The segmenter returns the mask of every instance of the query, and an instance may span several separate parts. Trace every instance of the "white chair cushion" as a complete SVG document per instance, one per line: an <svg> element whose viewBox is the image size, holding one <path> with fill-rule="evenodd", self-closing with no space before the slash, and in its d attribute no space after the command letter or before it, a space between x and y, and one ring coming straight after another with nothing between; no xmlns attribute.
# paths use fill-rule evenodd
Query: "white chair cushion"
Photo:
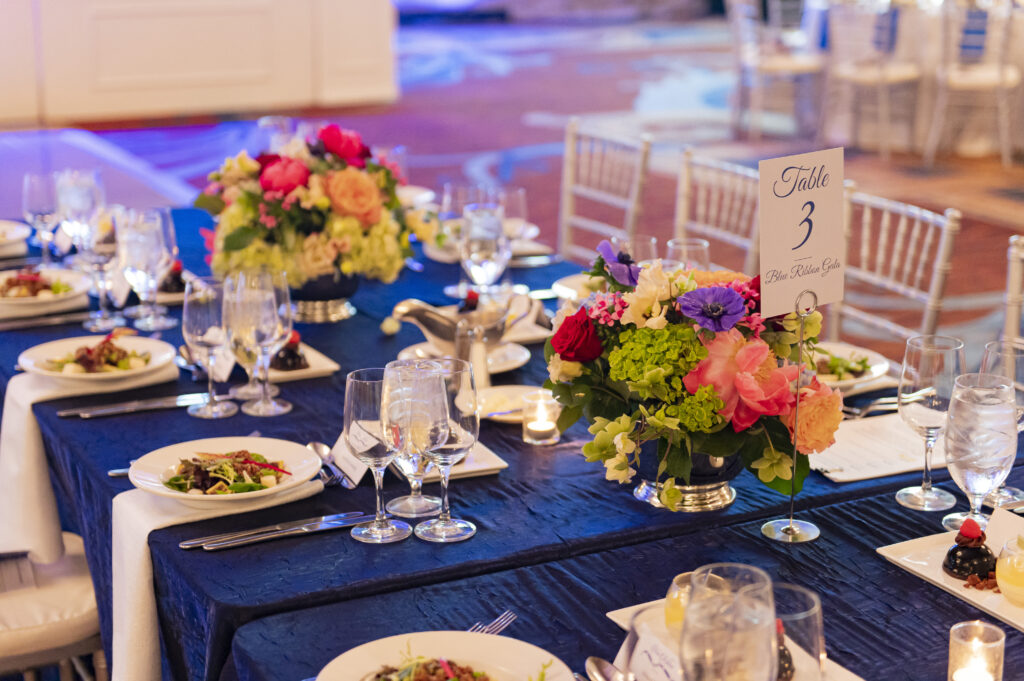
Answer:
<svg viewBox="0 0 1024 681"><path fill-rule="evenodd" d="M835 76L840 79L860 85L894 84L912 82L921 78L921 72L917 65L909 62L892 62L885 65L880 69L876 63L865 63L861 64L849 63L840 64L835 70Z"/></svg>
<svg viewBox="0 0 1024 681"><path fill-rule="evenodd" d="M745 59L745 65L760 72L775 75L798 74L807 74L819 72L823 69L824 63L821 55L810 53L778 53L761 55L751 59Z"/></svg>
<svg viewBox="0 0 1024 681"><path fill-rule="evenodd" d="M83 541L79 536L65 532L63 536L65 556L55 563L33 566L37 588L26 588L0 594L0 658L23 655L69 645L96 635L100 630L92 581L85 559Z"/></svg>
<svg viewBox="0 0 1024 681"><path fill-rule="evenodd" d="M1000 70L997 64L980 64L971 66L956 66L947 73L946 78L949 88L957 90L993 90L1000 87L1011 88L1015 87L1021 83L1021 71L1016 65L1007 65L1001 77Z"/></svg>

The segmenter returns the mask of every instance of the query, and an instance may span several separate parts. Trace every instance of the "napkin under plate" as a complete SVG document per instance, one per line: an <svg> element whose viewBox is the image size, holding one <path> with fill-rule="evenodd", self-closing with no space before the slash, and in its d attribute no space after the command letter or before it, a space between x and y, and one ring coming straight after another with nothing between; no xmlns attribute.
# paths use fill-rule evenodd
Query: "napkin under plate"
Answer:
<svg viewBox="0 0 1024 681"><path fill-rule="evenodd" d="M903 422L898 413L869 417L841 422L835 437L836 443L823 452L810 455L810 466L834 482L851 482L922 470L924 463L924 439ZM938 439L932 456L932 469L946 468L942 439Z"/></svg>

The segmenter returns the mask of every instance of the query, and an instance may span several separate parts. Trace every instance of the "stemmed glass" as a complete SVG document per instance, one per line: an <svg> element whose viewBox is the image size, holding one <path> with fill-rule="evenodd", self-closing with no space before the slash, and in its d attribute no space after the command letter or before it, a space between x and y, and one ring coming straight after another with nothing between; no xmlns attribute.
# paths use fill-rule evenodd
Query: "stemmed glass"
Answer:
<svg viewBox="0 0 1024 681"><path fill-rule="evenodd" d="M773 598L778 626L778 643L780 650L780 663L779 676L782 676L784 664L794 671L799 670L791 677L800 681L821 681L826 677L824 668L826 657L822 609L819 596L811 590L794 584L773 583Z"/></svg>
<svg viewBox="0 0 1024 681"><path fill-rule="evenodd" d="M351 452L372 471L375 484L376 500L376 517L372 523L356 526L351 533L353 538L365 543L390 543L407 538L411 533L411 526L401 521L387 519L384 513L383 496L383 471L399 451L392 437L391 421L387 413L392 403L384 401L384 369L370 368L349 372L346 381L343 434Z"/></svg>
<svg viewBox="0 0 1024 681"><path fill-rule="evenodd" d="M925 439L925 460L921 486L900 489L896 495L897 502L911 509L929 511L945 510L954 506L956 501L952 494L932 486L931 465L934 446L944 427L956 376L962 373L965 362L963 342L959 339L945 336L925 335L908 338L898 389L898 410L903 421Z"/></svg>
<svg viewBox="0 0 1024 681"><path fill-rule="evenodd" d="M440 472L442 491L442 504L440 517L419 523L415 528L416 536L427 541L446 543L461 541L473 537L477 528L472 522L451 518L449 503L449 481L452 467L464 458L477 440L479 429L479 417L476 391L472 368L469 362L459 359L444 358L430 361L438 366L436 375L441 377L441 393L428 398L439 402L445 406L447 425L447 437L435 447L425 448L428 457Z"/></svg>
<svg viewBox="0 0 1024 681"><path fill-rule="evenodd" d="M103 210L101 214L85 222L79 222L75 230L74 240L80 259L89 269L97 292L99 307L82 326L87 330L93 332L108 332L127 323L124 317L117 312L111 313L108 307L110 301L111 271L116 265L118 228L128 221L128 211L121 206L112 206Z"/></svg>
<svg viewBox="0 0 1024 681"><path fill-rule="evenodd" d="M503 209L505 234L511 239L519 239L524 237L526 228L528 224L527 213L526 190L522 187L503 187L499 193L499 201Z"/></svg>
<svg viewBox="0 0 1024 681"><path fill-rule="evenodd" d="M163 235L164 242L168 251L167 264L156 279L152 296L153 301L148 307L144 304L135 305L124 308L122 312L125 317L135 319L146 316L152 310L152 315L170 319L174 322L173 318L166 318L168 310L166 306L155 303L160 284L171 270L178 258L179 252L171 209L167 207L162 207L144 210L149 221L159 221Z"/></svg>
<svg viewBox="0 0 1024 681"><path fill-rule="evenodd" d="M641 266L649 265L658 259L658 242L656 237L648 235L636 234L629 238L611 237L610 242L615 252L628 254L634 262Z"/></svg>
<svg viewBox="0 0 1024 681"><path fill-rule="evenodd" d="M105 194L103 182L99 170L79 170L70 169L56 172L54 178L58 213L64 230L74 241L87 222L94 221L105 204Z"/></svg>
<svg viewBox="0 0 1024 681"><path fill-rule="evenodd" d="M410 494L393 499L386 505L386 510L393 515L408 518L418 518L436 515L441 511L442 501L440 497L422 494L423 477L428 471L431 463L422 447L424 443L414 438L403 442L403 449L399 451L394 462L410 484ZM387 364L388 369L430 370L439 371L439 366L432 360L411 359L407 360L396 360Z"/></svg>
<svg viewBox="0 0 1024 681"><path fill-rule="evenodd" d="M459 243L460 257L463 270L475 286L486 289L499 282L511 257L511 247L509 239L504 230L504 212L500 203L475 203L466 205L463 210L463 224Z"/></svg>
<svg viewBox="0 0 1024 681"><path fill-rule="evenodd" d="M262 268L236 272L226 278L224 286L224 319L229 345L235 356L245 365L255 364L261 387L260 398L242 404L242 412L252 416L266 417L285 414L292 410L292 403L272 398L269 388L268 374L271 357L282 348L291 333L292 317L289 289L285 272Z"/></svg>
<svg viewBox="0 0 1024 681"><path fill-rule="evenodd" d="M666 256L663 262L663 269L667 271L675 269L695 269L705 271L710 270L710 244L706 239L698 238L673 238L666 243Z"/></svg>
<svg viewBox="0 0 1024 681"><path fill-rule="evenodd" d="M992 341L986 344L980 368L981 373L994 374L1004 377L1010 381L1014 387L1017 412L1018 432L1024 431L1024 345L1019 341ZM1024 500L1024 489L1001 485L985 498L984 503L994 508L1012 502Z"/></svg>
<svg viewBox="0 0 1024 681"><path fill-rule="evenodd" d="M988 374L964 374L956 378L947 420L945 436L945 456L951 476L968 498L971 511L949 514L943 518L942 525L949 530L958 530L966 518L974 519L982 528L986 526L988 518L980 512L984 497L1005 480L1016 458L1017 412L1013 384L1005 377Z"/></svg>
<svg viewBox="0 0 1024 681"><path fill-rule="evenodd" d="M31 224L41 245L42 267L49 267L52 263L51 249L54 238L54 232L60 221L57 203L55 179L52 173L39 174L27 173L23 176L22 199L22 210L25 220Z"/></svg>
<svg viewBox="0 0 1024 681"><path fill-rule="evenodd" d="M188 413L196 418L215 419L230 417L238 412L237 405L227 400L218 401L214 390L214 370L223 354L227 340L223 318L223 303L224 293L222 284L212 278L195 278L186 282L182 320L182 333L192 358L205 369L208 379L208 396L205 403L188 407Z"/></svg>
<svg viewBox="0 0 1024 681"><path fill-rule="evenodd" d="M159 314L155 304L157 287L160 281L173 264L174 260L168 238L173 239L173 231L169 236L160 212L156 210L126 211L117 231L118 264L126 279L140 299L140 312L134 324L138 330L151 331L173 328L179 323L176 319Z"/></svg>

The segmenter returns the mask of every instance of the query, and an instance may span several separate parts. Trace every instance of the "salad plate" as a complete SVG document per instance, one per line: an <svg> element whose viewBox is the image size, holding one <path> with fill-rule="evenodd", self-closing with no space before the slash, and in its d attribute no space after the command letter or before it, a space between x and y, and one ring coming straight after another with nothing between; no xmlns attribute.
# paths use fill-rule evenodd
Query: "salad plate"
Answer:
<svg viewBox="0 0 1024 681"><path fill-rule="evenodd" d="M316 677L317 681L350 681L354 679L390 681L399 678L398 672L391 676L375 676L376 672L387 666L402 668L418 658L429 660L443 659L472 667L475 672L484 672L491 681L537 681L542 678L546 681L573 681L572 672L564 662L537 646L505 636L457 631L424 631L387 637L363 644L344 653L330 662Z"/></svg>
<svg viewBox="0 0 1024 681"><path fill-rule="evenodd" d="M531 357L530 350L517 343L501 343L488 353L487 362L489 370L493 374L510 371L521 367L528 363ZM442 356L429 342L423 342L407 347L398 353L398 359L432 359Z"/></svg>
<svg viewBox="0 0 1024 681"><path fill-rule="evenodd" d="M314 452L301 445L280 439L253 437L219 437L196 440L167 446L145 454L131 464L128 477L134 486L147 492L176 500L187 505L204 508L226 504L238 503L279 493L293 488L313 478L321 468L322 462ZM182 460L189 460L201 453L214 454L225 454L241 450L257 454L269 462L282 462L282 468L289 473L281 476L280 483L260 490L231 494L190 494L170 488L164 484L175 476Z"/></svg>
<svg viewBox="0 0 1024 681"><path fill-rule="evenodd" d="M83 347L92 347L104 340L106 335L72 337L44 343L25 350L18 358L18 363L26 372L55 379L77 381L114 381L144 375L170 364L174 358L177 350L169 343L156 339L131 335L121 336L113 340L116 346L138 356L148 353L149 361L142 367L109 371L70 373L54 369L52 362L67 358Z"/></svg>
<svg viewBox="0 0 1024 681"><path fill-rule="evenodd" d="M817 348L823 350L838 359L853 362L866 360L864 373L858 376L846 378L840 378L834 374L824 374L819 371L819 380L834 389L845 390L877 379L887 374L891 364L886 357L874 351L845 343L824 341L817 344ZM829 358L816 353L815 360Z"/></svg>
<svg viewBox="0 0 1024 681"><path fill-rule="evenodd" d="M91 283L89 277L83 273L76 271L52 268L39 269L34 273L51 284L58 284L60 289L56 294L48 290L46 295L32 295L21 297L9 297L5 294L0 296L0 306L9 306L30 307L45 303L60 302L87 293ZM9 279L26 273L19 270L0 271L0 287L4 287Z"/></svg>

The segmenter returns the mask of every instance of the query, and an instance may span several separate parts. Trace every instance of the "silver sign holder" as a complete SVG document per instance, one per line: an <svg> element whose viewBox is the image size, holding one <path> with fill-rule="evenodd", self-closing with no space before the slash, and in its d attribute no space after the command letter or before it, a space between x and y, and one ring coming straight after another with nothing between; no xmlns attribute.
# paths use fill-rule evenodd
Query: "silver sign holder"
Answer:
<svg viewBox="0 0 1024 681"><path fill-rule="evenodd" d="M795 505L799 433L800 429L799 415L800 393L803 376L803 372L801 368L798 372L796 387L796 401L794 407L793 443L794 449L792 469L789 517L768 521L761 528L763 535L774 540L787 543L800 543L815 540L820 534L819 528L808 520L795 520ZM795 303L795 312L799 320L797 366L802 368L803 360L802 354L806 319L816 310L818 302L817 296L814 291L807 289L798 294ZM802 298L809 295L812 301L809 307L801 305Z"/></svg>

